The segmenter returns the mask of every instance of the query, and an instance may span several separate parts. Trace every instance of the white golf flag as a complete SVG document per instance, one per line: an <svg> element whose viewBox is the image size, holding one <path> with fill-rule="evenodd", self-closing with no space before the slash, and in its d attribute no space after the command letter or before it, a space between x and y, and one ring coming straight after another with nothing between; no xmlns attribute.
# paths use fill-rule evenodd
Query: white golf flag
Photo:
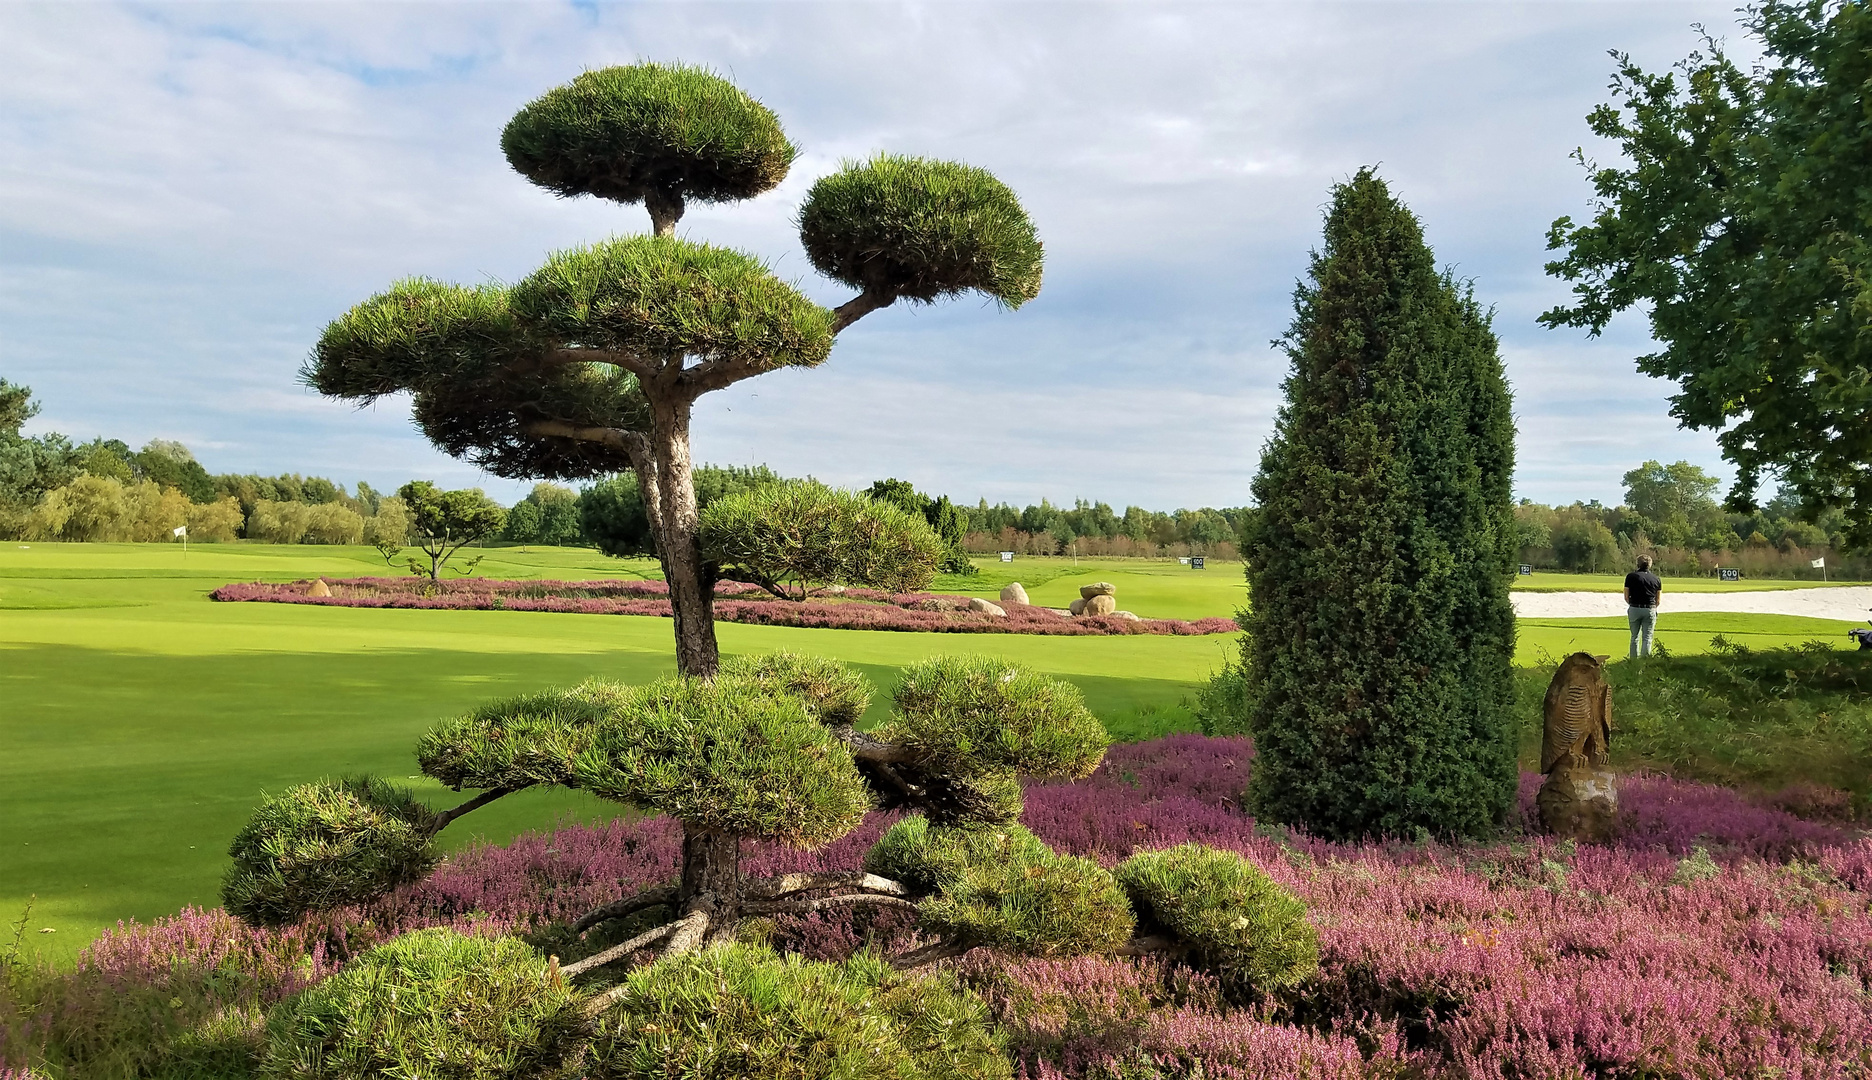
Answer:
<svg viewBox="0 0 1872 1080"><path fill-rule="evenodd" d="M1814 568L1821 568L1825 566L1825 561L1824 557L1812 560L1811 565Z"/></svg>
<svg viewBox="0 0 1872 1080"><path fill-rule="evenodd" d="M187 533L187 527L184 525L176 527L172 532L172 535L179 537L184 537Z"/></svg>

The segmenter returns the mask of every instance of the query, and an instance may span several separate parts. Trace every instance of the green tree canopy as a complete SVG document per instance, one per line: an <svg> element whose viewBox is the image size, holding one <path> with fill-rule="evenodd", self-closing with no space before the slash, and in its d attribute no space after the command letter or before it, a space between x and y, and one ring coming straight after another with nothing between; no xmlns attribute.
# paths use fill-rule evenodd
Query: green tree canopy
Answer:
<svg viewBox="0 0 1872 1080"><path fill-rule="evenodd" d="M358 305L326 328L303 375L320 392L359 401L410 391L417 425L441 449L504 477L568 480L633 471L650 536L670 586L679 667L706 676L717 667L709 571L701 552L690 442L690 414L698 396L781 367L814 367L826 359L835 336L862 316L902 300L924 303L973 289L1015 308L1038 293L1043 253L1027 215L1009 190L980 168L886 155L848 164L815 184L799 214L800 237L812 266L861 292L835 310L822 309L752 256L674 236L687 201L738 201L768 191L782 181L796 153L771 112L726 80L699 68L648 63L589 72L524 107L506 128L501 144L515 170L554 193L645 204L653 235L619 238L557 253L518 285L464 287L413 277Z"/></svg>
<svg viewBox="0 0 1872 1080"><path fill-rule="evenodd" d="M1866 87L1872 84L1872 6L1857 2L1766 0L1743 21L1766 55L1751 71L1737 66L1713 38L1670 72L1652 74L1618 53L1611 101L1588 116L1591 132L1620 146L1624 161L1602 168L1578 153L1596 195L1591 222L1556 219L1547 244L1561 253L1547 271L1573 284L1573 299L1540 317L1548 327L1575 326L1597 336L1621 310L1643 307L1660 350L1638 358L1639 371L1678 382L1670 411L1685 427L1715 430L1724 454L1738 468L1730 508L1752 511L1761 477L1774 474L1812 512L1835 506L1847 508L1853 544L1872 544L1872 206L1872 189L1863 181L1872 150Z"/></svg>
<svg viewBox="0 0 1872 1080"><path fill-rule="evenodd" d="M784 599L803 599L812 590L829 585L868 586L900 593L928 587L944 551L944 544L922 516L860 494L838 490L810 480L758 486L720 498L701 514L700 525L704 558L725 578L751 582Z"/></svg>
<svg viewBox="0 0 1872 1080"><path fill-rule="evenodd" d="M443 491L429 481L414 481L398 489L397 496L405 504L418 545L428 560L428 566L413 558L409 563L411 571L435 579L460 548L499 533L505 521L506 511L478 489Z"/></svg>
<svg viewBox="0 0 1872 1080"><path fill-rule="evenodd" d="M1335 190L1322 248L1297 293L1295 319L1284 340L1292 365L1281 410L1252 487L1261 510L1248 521L1244 548L1252 605L1241 615L1257 757L1247 796L1257 816L1336 838L1416 834L1478 836L1497 830L1516 791L1511 663L1515 629L1509 598L1516 539L1511 502L1513 431L1509 395L1488 317L1471 295L1437 271L1419 222L1367 168Z"/></svg>

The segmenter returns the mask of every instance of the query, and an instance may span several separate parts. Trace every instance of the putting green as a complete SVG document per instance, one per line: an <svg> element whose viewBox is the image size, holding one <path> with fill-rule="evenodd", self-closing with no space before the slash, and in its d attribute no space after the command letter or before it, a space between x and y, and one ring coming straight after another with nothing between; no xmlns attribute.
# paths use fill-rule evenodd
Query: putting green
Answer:
<svg viewBox="0 0 1872 1080"><path fill-rule="evenodd" d="M68 958L101 928L121 918L150 918L189 904L214 905L226 845L262 792L353 770L408 777L415 738L431 723L486 699L601 676L634 682L672 671L670 628L665 619L523 612L386 610L208 602L205 594L226 582L387 573L372 549L246 545L81 545L0 546L0 924L10 924L33 896L29 945L46 956ZM721 624L717 633L729 654L786 649L837 656L861 666L880 688L876 716L902 665L940 653L990 653L1072 680L1114 732L1140 737L1190 725L1184 701L1235 648L1235 636L1068 638L817 630ZM986 565L982 578L944 580L937 587L994 596L1006 580L1024 580L1036 602L1064 605L1082 582L1111 580L1125 608L1156 617L1229 616L1244 600L1239 562L1196 572L1173 562L1032 560ZM1660 636L1673 651L1698 652L1719 631L1763 647L1818 637L1841 642L1846 624L1773 616L1687 614L1667 617ZM525 792L480 811L445 835L452 845L610 813L613 807L574 792ZM506 578L650 576L653 563L607 559L590 550L499 548L487 551L479 573ZM1573 649L1622 654L1626 632L1617 619L1525 621L1520 658L1529 664ZM409 784L439 806L460 798L423 778Z"/></svg>

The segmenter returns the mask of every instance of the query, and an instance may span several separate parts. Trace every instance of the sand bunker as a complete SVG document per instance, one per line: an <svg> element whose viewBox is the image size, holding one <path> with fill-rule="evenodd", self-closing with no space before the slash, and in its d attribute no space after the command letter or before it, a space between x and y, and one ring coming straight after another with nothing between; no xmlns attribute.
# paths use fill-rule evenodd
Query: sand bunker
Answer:
<svg viewBox="0 0 1872 1080"><path fill-rule="evenodd" d="M1788 615L1856 622L1866 621L1872 605L1872 586L1805 588L1755 592L1672 592L1667 580L1660 609L1661 615L1676 612L1726 612ZM1564 618L1622 616L1627 610L1622 594L1606 592L1514 592L1511 598L1519 618Z"/></svg>

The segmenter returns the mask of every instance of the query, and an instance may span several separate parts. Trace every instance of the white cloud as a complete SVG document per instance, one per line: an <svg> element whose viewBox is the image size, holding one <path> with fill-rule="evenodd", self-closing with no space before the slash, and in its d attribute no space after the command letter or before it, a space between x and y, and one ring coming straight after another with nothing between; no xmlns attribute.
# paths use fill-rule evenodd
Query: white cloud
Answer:
<svg viewBox="0 0 1872 1080"><path fill-rule="evenodd" d="M1606 343L1534 327L1533 316L1565 295L1541 270L1546 223L1585 208L1586 184L1566 153L1587 139L1582 117L1603 95L1613 47L1657 69L1696 46L1691 24L1732 25L1730 2L1653 4L625 4L585 7L545 3L0 5L0 372L36 387L51 422L79 436L191 437L211 469L316 472L386 484L415 474L473 483L473 471L436 455L389 404L363 414L302 394L294 374L325 320L401 275L516 280L548 250L643 226L642 210L551 198L506 169L497 134L517 106L587 67L651 58L709 63L778 110L805 154L780 190L746 205L694 208L686 233L755 250L826 302L842 291L811 276L791 231L792 211L814 178L875 148L959 158L992 168L1023 195L1048 245L1047 290L1015 314L970 303L871 315L818 373L768 377L704 406L697 453L856 482L891 471L961 497L1088 497L1160 507L1243 502L1286 364L1266 343L1283 329L1332 183L1373 162L1424 220L1431 243L1494 304L1519 398L1522 494L1541 499L1617 498L1617 476L1646 457L1718 464L1711 436L1680 432L1666 414L1667 387L1635 375L1630 357L1646 350L1639 320Z"/></svg>

